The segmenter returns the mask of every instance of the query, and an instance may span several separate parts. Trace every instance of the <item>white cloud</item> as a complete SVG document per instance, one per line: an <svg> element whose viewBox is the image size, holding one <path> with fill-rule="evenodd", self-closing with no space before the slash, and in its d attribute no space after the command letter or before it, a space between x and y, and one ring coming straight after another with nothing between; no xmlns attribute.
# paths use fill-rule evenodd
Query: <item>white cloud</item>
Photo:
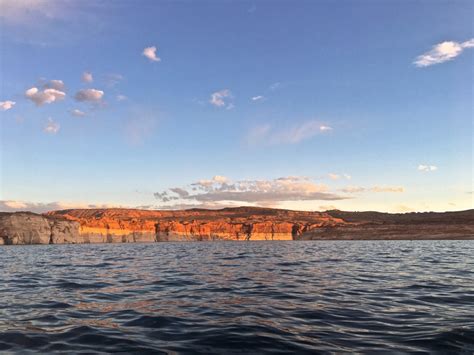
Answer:
<svg viewBox="0 0 474 355"><path fill-rule="evenodd" d="M259 96L255 96L250 99L253 101L261 101L265 99L265 97L261 95L257 95Z"/></svg>
<svg viewBox="0 0 474 355"><path fill-rule="evenodd" d="M34 102L37 106L41 106L44 104L49 104L58 101L63 100L66 96L65 92L52 88L47 88L43 90L39 90L37 87L33 87L25 91L25 97L30 100Z"/></svg>
<svg viewBox="0 0 474 355"><path fill-rule="evenodd" d="M16 102L8 100L6 101L0 102L0 108L2 111L6 111L13 108L13 107L16 103Z"/></svg>
<svg viewBox="0 0 474 355"><path fill-rule="evenodd" d="M433 165L426 165L420 164L417 169L420 171L426 172L430 172L435 171L439 168L438 167Z"/></svg>
<svg viewBox="0 0 474 355"><path fill-rule="evenodd" d="M247 142L250 144L255 144L260 143L273 145L274 144L295 144L310 139L319 134L327 132L331 130L330 127L323 125L316 121L307 121L296 125L279 129L275 129L269 124L258 126L250 130L247 135Z"/></svg>
<svg viewBox="0 0 474 355"><path fill-rule="evenodd" d="M157 49L155 46L150 46L152 47L148 47L143 50L142 55L143 55L153 62L157 62L161 61L161 58L157 57L156 53Z"/></svg>
<svg viewBox="0 0 474 355"><path fill-rule="evenodd" d="M160 192L154 194L157 199L162 202L167 202L179 200L187 200L183 203L203 203L242 202L268 206L283 201L322 200L339 200L347 198L330 192L325 185L316 183L305 177L291 176L268 180L242 180L233 182L228 178L221 176L216 176L212 179L208 180L200 180L186 187L173 188Z"/></svg>
<svg viewBox="0 0 474 355"><path fill-rule="evenodd" d="M71 110L71 115L78 117L82 117L86 115L86 113L78 109L75 109Z"/></svg>
<svg viewBox="0 0 474 355"><path fill-rule="evenodd" d="M321 125L319 128L320 131L325 132L323 131L328 131L332 130L332 127L324 125Z"/></svg>
<svg viewBox="0 0 474 355"><path fill-rule="evenodd" d="M82 102L85 101L97 102L101 100L104 94L104 92L100 90L92 89L82 89L77 92L75 96L75 99Z"/></svg>
<svg viewBox="0 0 474 355"><path fill-rule="evenodd" d="M127 96L120 94L116 96L117 101L124 101L128 99Z"/></svg>
<svg viewBox="0 0 474 355"><path fill-rule="evenodd" d="M56 134L60 129L60 125L53 120L52 118L48 118L48 122L47 123L44 127L43 131L46 133L51 134Z"/></svg>
<svg viewBox="0 0 474 355"><path fill-rule="evenodd" d="M227 109L231 109L235 107L234 106L233 103L229 103L228 101L232 98L232 94L230 90L228 89L225 89L212 93L209 102L213 105L217 107L225 107L225 105Z"/></svg>
<svg viewBox="0 0 474 355"><path fill-rule="evenodd" d="M226 183L230 180L227 177L219 175L217 175L213 177L213 181L214 181L221 184Z"/></svg>
<svg viewBox="0 0 474 355"><path fill-rule="evenodd" d="M418 67L425 67L430 66L435 64L439 64L453 59L460 55L466 48L470 48L474 47L474 38L469 40L461 43L453 41L447 41L434 45L431 50L419 56L415 59L414 64Z"/></svg>
<svg viewBox="0 0 474 355"><path fill-rule="evenodd" d="M87 71L82 74L81 79L84 83L92 83L93 81L93 76L91 72L87 72Z"/></svg>

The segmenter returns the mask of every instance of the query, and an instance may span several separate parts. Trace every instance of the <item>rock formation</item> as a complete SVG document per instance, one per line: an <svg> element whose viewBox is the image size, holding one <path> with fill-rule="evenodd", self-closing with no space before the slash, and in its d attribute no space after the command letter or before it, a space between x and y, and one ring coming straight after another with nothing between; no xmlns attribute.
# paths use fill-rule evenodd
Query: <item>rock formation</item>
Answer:
<svg viewBox="0 0 474 355"><path fill-rule="evenodd" d="M201 210L197 209L180 211L153 211L122 209L99 209L54 211L47 214L51 216L57 216L80 223L80 233L85 239L92 242L121 241L125 242L138 241L150 242L157 241L194 241L217 240L295 240L303 231L321 227L327 227L346 223L341 219L333 217L326 213L314 212L301 212L272 209L242 207L217 210Z"/></svg>
<svg viewBox="0 0 474 355"><path fill-rule="evenodd" d="M75 209L49 212L43 215L26 212L8 213L0 213L0 244L50 244L73 243L117 243L140 242L234 240L244 241L265 240L368 239L474 239L474 210L440 213L418 213L394 214L371 212L345 212L341 211L311 212L249 207L215 210L196 209L179 211L156 211L129 209Z"/></svg>
<svg viewBox="0 0 474 355"><path fill-rule="evenodd" d="M80 223L65 219L40 215L28 212L18 212L16 213L0 213L0 244L14 245L19 244L51 244L74 243L82 243L83 241L79 233Z"/></svg>

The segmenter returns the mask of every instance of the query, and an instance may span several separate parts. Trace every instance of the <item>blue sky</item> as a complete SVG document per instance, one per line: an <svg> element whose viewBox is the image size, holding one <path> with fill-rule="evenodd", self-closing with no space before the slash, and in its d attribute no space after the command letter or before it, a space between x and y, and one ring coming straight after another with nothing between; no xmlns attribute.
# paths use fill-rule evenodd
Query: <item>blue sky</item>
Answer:
<svg viewBox="0 0 474 355"><path fill-rule="evenodd" d="M339 209L388 211L392 212L457 210L473 208L473 129L473 3L469 1L200 1L106 1L0 0L1 37L0 72L1 177L0 210L30 209L35 211L71 207L114 206L153 208L217 207L240 205L252 205L311 210Z"/></svg>

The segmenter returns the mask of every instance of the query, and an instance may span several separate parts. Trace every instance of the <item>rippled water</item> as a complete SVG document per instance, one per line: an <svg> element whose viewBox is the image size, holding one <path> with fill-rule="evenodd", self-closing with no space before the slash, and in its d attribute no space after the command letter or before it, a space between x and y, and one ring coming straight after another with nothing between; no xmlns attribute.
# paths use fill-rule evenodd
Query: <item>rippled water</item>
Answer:
<svg viewBox="0 0 474 355"><path fill-rule="evenodd" d="M468 241L314 241L310 242L235 242L22 246L0 248L0 351L41 352L173 352L225 353L359 351L377 350L474 352L474 241Z"/></svg>

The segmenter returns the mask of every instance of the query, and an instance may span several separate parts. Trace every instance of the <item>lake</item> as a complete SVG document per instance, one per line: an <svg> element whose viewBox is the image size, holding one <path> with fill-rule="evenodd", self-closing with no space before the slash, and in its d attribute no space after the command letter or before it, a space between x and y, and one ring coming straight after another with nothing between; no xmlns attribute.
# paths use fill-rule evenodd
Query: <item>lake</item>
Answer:
<svg viewBox="0 0 474 355"><path fill-rule="evenodd" d="M238 353L296 353L372 351L435 351L474 352L474 241L291 241L287 242L218 242L78 245L0 246L0 351L21 352L71 352Z"/></svg>

